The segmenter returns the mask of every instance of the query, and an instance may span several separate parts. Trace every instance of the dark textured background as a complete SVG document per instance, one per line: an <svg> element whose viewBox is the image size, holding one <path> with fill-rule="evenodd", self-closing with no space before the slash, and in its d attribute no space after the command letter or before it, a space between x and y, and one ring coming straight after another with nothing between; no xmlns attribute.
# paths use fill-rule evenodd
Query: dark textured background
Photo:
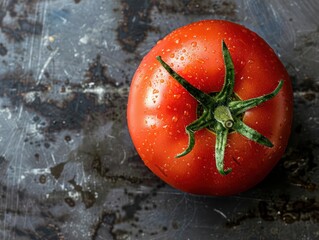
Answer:
<svg viewBox="0 0 319 240"><path fill-rule="evenodd" d="M0 0L0 239L61 239L244 239L319 239L319 196L318 192L319 114L318 108L319 38L319 5L317 0L300 1L296 0L215 0L174 0ZM286 154L271 174L255 188L237 196L216 198L189 195L170 188L146 169L133 147L126 127L126 104L131 78L141 59L159 39L174 29L190 22L209 18L227 19L243 24L259 34L273 47L287 68L293 82L295 101L295 111L292 135Z"/></svg>

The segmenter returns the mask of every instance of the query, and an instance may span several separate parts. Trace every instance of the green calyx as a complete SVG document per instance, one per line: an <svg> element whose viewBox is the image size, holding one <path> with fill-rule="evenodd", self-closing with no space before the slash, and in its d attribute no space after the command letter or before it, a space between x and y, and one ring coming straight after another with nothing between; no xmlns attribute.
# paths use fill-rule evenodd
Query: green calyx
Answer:
<svg viewBox="0 0 319 240"><path fill-rule="evenodd" d="M185 129L189 138L188 147L181 153L176 156L178 158L186 155L191 152L195 144L195 132L205 128L215 133L216 135L215 154L216 166L219 173L223 175L226 175L232 171L232 169L224 169L224 156L229 132L236 132L255 142L268 147L273 147L273 144L267 138L245 124L242 120L242 114L251 109L269 100L277 95L282 87L284 82L280 80L275 90L269 94L246 100L234 100L235 71L232 59L228 49L224 41L222 43L222 49L225 67L225 78L222 90L216 94L212 96L200 90L193 86L186 80L177 73L166 63L165 63L159 55L157 59L170 75L178 82L196 99L202 110L201 115L193 122L188 125Z"/></svg>

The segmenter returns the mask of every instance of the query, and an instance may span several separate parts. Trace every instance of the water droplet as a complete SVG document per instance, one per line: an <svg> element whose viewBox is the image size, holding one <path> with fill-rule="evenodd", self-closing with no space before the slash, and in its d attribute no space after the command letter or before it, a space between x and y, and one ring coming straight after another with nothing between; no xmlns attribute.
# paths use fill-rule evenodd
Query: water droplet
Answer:
<svg viewBox="0 0 319 240"><path fill-rule="evenodd" d="M179 44L180 43L180 39L178 37L175 41L176 44Z"/></svg>
<svg viewBox="0 0 319 240"><path fill-rule="evenodd" d="M184 112L184 116L188 116L189 114L189 112L185 110Z"/></svg>
<svg viewBox="0 0 319 240"><path fill-rule="evenodd" d="M165 82L164 79L160 79L160 83L164 83Z"/></svg>
<svg viewBox="0 0 319 240"><path fill-rule="evenodd" d="M159 90L155 89L153 89L153 94L155 94L159 93Z"/></svg>
<svg viewBox="0 0 319 240"><path fill-rule="evenodd" d="M186 49L183 49L182 52L185 53L186 51Z"/></svg>
<svg viewBox="0 0 319 240"><path fill-rule="evenodd" d="M182 57L181 55L180 60L182 60L183 62L184 58L183 55Z"/></svg>
<svg viewBox="0 0 319 240"><path fill-rule="evenodd" d="M181 94L174 94L174 98L177 99L179 99L181 96Z"/></svg>
<svg viewBox="0 0 319 240"><path fill-rule="evenodd" d="M197 46L197 42L192 42L191 45L192 47L196 47Z"/></svg>
<svg viewBox="0 0 319 240"><path fill-rule="evenodd" d="M174 58L175 56L174 52L173 54L172 52L170 55L170 58Z"/></svg>
<svg viewBox="0 0 319 240"><path fill-rule="evenodd" d="M175 124L178 120L178 117L174 116L173 115L172 120Z"/></svg>

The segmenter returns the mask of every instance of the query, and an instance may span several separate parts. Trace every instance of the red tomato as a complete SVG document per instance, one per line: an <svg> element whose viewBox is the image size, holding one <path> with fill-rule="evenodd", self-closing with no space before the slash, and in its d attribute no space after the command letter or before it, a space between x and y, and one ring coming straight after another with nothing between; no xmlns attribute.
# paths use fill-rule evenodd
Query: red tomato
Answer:
<svg viewBox="0 0 319 240"><path fill-rule="evenodd" d="M285 68L269 45L255 33L240 25L222 20L206 20L193 23L177 29L158 42L154 47L142 60L132 80L128 103L127 115L129 131L137 151L147 167L168 184L180 190L195 194L212 195L229 195L245 191L260 182L271 170L280 159L285 151L290 133L292 121L293 99L291 82ZM197 120L205 112L204 99L201 103L193 94L174 78L164 66L165 62L175 72L192 86L218 103L208 105L208 122L194 131L194 146L190 147L188 126ZM235 101L240 102L266 95L273 93L270 99L235 116ZM233 76L227 76L226 71L234 67L234 86L223 101L217 99L218 92L223 92L225 83ZM231 115L229 128L216 115L216 108L223 104ZM248 137L251 132L261 134L254 141ZM230 54L230 61L227 66L225 54ZM249 134L241 129L242 125L247 126ZM164 61L161 63L158 56ZM226 49L223 48L223 41ZM188 149L188 153L183 152Z"/></svg>

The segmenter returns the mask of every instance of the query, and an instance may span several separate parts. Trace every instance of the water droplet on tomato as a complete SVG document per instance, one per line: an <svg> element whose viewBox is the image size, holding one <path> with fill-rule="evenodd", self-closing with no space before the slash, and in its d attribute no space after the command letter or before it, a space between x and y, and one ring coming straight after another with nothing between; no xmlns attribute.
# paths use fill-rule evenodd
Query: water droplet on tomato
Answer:
<svg viewBox="0 0 319 240"><path fill-rule="evenodd" d="M192 42L191 45L192 47L196 47L197 46L197 42Z"/></svg>
<svg viewBox="0 0 319 240"><path fill-rule="evenodd" d="M183 62L184 58L183 55L182 57L181 55L180 60L182 60Z"/></svg>
<svg viewBox="0 0 319 240"><path fill-rule="evenodd" d="M192 108L191 104L187 103L186 102L186 107L190 109Z"/></svg>
<svg viewBox="0 0 319 240"><path fill-rule="evenodd" d="M176 44L179 44L180 43L180 39L178 37L175 41Z"/></svg>
<svg viewBox="0 0 319 240"><path fill-rule="evenodd" d="M179 99L181 96L181 94L174 94L174 96L172 96L176 99Z"/></svg>
<svg viewBox="0 0 319 240"><path fill-rule="evenodd" d="M175 56L174 52L173 54L172 52L170 55L170 58L174 58Z"/></svg>
<svg viewBox="0 0 319 240"><path fill-rule="evenodd" d="M155 89L153 89L153 94L155 94L159 93L159 90Z"/></svg>
<svg viewBox="0 0 319 240"><path fill-rule="evenodd" d="M172 119L172 120L175 124L178 120L178 117L177 116L173 116Z"/></svg>

